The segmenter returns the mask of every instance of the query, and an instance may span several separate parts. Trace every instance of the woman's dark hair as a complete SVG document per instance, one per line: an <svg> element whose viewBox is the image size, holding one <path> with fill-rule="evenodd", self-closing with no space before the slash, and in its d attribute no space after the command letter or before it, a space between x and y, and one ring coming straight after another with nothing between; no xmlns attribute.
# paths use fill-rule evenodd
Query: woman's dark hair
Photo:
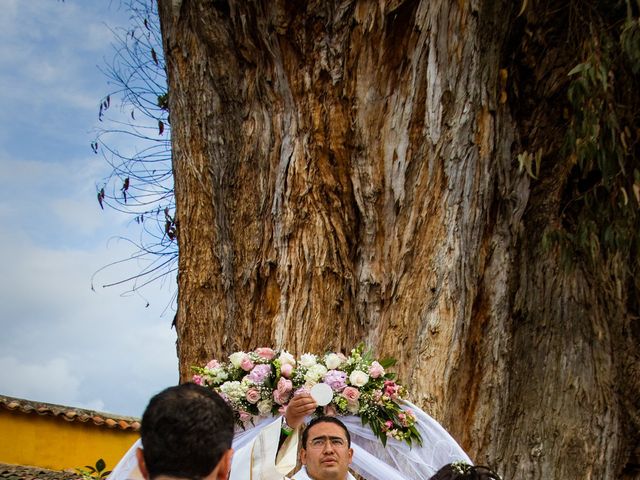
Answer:
<svg viewBox="0 0 640 480"><path fill-rule="evenodd" d="M302 437L302 448L306 449L307 442L309 429L315 425L321 423L332 423L337 425L343 429L345 433L347 441L349 448L351 445L351 440L349 432L344 423L335 417L331 416L320 416L313 419L306 427L303 432Z"/></svg>
<svg viewBox="0 0 640 480"><path fill-rule="evenodd" d="M444 466L429 479L432 480L501 480L501 477L495 472L488 467L484 466L476 466L468 464L464 462L454 462Z"/></svg>
<svg viewBox="0 0 640 480"><path fill-rule="evenodd" d="M213 471L226 451L231 447L233 437L234 419L232 410L217 393L193 383L186 383L181 385L168 388L153 397L150 401L142 417L140 432L145 463L151 480L160 475L197 480L205 477Z"/></svg>

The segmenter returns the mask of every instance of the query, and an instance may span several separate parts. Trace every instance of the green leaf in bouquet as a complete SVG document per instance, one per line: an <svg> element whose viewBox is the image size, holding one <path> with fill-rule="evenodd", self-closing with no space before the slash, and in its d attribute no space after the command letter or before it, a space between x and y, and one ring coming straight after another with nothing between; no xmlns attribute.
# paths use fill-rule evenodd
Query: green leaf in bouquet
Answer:
<svg viewBox="0 0 640 480"><path fill-rule="evenodd" d="M411 425L413 426L408 427L411 433L411 435L410 439L412 438L417 442L419 446L422 446L422 439L420 434L416 428L415 425Z"/></svg>
<svg viewBox="0 0 640 480"><path fill-rule="evenodd" d="M388 357L380 360L377 362L385 369L389 368L395 365L396 365L397 361L395 358Z"/></svg>
<svg viewBox="0 0 640 480"><path fill-rule="evenodd" d="M273 390L275 387L275 371L274 373L272 368L272 374L266 377L264 381L263 380L263 385Z"/></svg>

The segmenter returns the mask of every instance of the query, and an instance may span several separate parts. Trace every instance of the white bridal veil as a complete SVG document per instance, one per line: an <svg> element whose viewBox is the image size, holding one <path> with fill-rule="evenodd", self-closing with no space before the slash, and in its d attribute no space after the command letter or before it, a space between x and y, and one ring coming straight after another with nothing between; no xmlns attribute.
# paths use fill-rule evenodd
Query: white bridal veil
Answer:
<svg viewBox="0 0 640 480"><path fill-rule="evenodd" d="M464 461L470 464L471 460L457 443L440 424L419 408L409 402L402 401L403 406L413 411L416 417L416 427L422 437L422 446L415 444L411 447L405 442L389 438L385 448L368 426L363 426L358 416L343 416L339 417L349 430L354 451L352 466L352 470L368 480L427 480L443 465L457 461ZM109 480L141 479L135 456L136 448L140 445L138 440L128 451L109 476ZM262 429L273 422L275 418L266 418L259 422L252 428L236 433L233 444L235 452L234 457L240 458L242 448L251 448L251 443Z"/></svg>

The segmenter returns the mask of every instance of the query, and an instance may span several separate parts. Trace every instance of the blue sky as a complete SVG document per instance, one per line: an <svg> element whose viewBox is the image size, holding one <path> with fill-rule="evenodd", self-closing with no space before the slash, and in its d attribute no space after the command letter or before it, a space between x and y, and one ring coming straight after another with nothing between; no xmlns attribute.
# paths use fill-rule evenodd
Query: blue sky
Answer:
<svg viewBox="0 0 640 480"><path fill-rule="evenodd" d="M89 146L98 127L97 114L100 99L112 88L97 66L113 56L111 28L128 25L128 15L116 0L0 0L0 223L0 247L4 253L0 278L0 394L128 415L140 415L151 395L178 380L174 332L170 327L174 312L168 306L175 291L174 279L146 288L141 295L124 295L126 287L101 288L102 284L134 274L139 265L111 269L97 279L95 293L91 289L91 276L103 266L134 254L133 246L117 237L139 238L139 227L127 216L108 209L101 211L96 200L96 185L111 172L103 157L93 154ZM119 139L119 148L135 150L129 139Z"/></svg>

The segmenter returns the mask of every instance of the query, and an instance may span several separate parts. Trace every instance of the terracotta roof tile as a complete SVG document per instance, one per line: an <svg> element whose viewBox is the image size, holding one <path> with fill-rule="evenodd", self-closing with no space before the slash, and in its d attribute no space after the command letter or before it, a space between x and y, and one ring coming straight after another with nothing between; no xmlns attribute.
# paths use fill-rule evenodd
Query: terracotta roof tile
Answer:
<svg viewBox="0 0 640 480"><path fill-rule="evenodd" d="M0 480L77 480L82 477L77 473L66 471L49 470L41 467L26 466L0 463Z"/></svg>
<svg viewBox="0 0 640 480"><path fill-rule="evenodd" d="M139 419L138 418L88 410L71 407L66 406L33 401L0 395L0 407L8 410L19 411L23 413L30 413L34 412L40 415L47 415L60 418L70 422L91 422L96 425L111 428L116 428L122 430L138 431L140 427ZM4 480L4 477L0 476L0 480Z"/></svg>
<svg viewBox="0 0 640 480"><path fill-rule="evenodd" d="M98 415L94 415L92 418L93 423L97 425L101 425L105 423L105 419ZM136 423L138 422L133 422Z"/></svg>

